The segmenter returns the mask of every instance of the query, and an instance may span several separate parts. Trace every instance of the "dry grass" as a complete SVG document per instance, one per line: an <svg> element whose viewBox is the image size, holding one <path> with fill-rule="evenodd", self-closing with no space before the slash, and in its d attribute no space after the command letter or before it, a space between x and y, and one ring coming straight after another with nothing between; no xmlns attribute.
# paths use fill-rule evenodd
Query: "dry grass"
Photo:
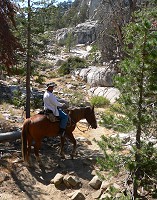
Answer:
<svg viewBox="0 0 157 200"><path fill-rule="evenodd" d="M8 132L14 129L13 128L12 126L7 120L3 119L0 117L0 133Z"/></svg>

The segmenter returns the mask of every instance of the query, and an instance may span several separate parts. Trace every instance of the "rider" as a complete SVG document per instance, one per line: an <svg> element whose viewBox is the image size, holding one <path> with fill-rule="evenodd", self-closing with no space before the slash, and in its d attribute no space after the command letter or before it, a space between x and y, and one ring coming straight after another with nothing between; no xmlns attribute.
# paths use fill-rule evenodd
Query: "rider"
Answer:
<svg viewBox="0 0 157 200"><path fill-rule="evenodd" d="M52 111L55 116L59 116L60 122L60 127L59 134L63 137L65 133L65 130L67 125L68 119L68 115L64 112L63 111L61 108L62 107L66 106L65 105L64 103L60 103L57 99L55 95L53 93L54 87L57 86L55 83L51 83L47 84L47 87L43 97L44 105L44 110Z"/></svg>

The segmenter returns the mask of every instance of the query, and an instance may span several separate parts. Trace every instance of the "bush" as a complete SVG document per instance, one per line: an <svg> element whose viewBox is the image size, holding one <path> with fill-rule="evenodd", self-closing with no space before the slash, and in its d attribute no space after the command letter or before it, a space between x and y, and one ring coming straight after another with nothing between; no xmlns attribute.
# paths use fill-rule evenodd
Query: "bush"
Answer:
<svg viewBox="0 0 157 200"><path fill-rule="evenodd" d="M69 74L74 70L80 68L85 68L87 67L87 63L86 63L85 59L84 59L77 57L72 57L68 58L68 60L64 62L58 70L58 72L60 75L64 75Z"/></svg>
<svg viewBox="0 0 157 200"><path fill-rule="evenodd" d="M38 75L36 79L34 80L38 83L41 84L45 81L43 76L42 75Z"/></svg>
<svg viewBox="0 0 157 200"><path fill-rule="evenodd" d="M32 109L41 109L43 106L43 101L42 97L38 96L31 98L31 100L30 105Z"/></svg>
<svg viewBox="0 0 157 200"><path fill-rule="evenodd" d="M101 120L100 125L102 125L106 127L107 128L111 128L116 131L123 132L130 132L128 131L133 130L133 126L131 122L126 116L120 115L115 115L117 114L110 112L112 111L104 112L101 116Z"/></svg>
<svg viewBox="0 0 157 200"><path fill-rule="evenodd" d="M110 101L106 98L102 96L94 96L93 98L92 96L90 103L91 101L91 105L94 105L96 107L102 107L106 106L110 104Z"/></svg>
<svg viewBox="0 0 157 200"><path fill-rule="evenodd" d="M110 110L114 112L120 113L124 113L125 112L123 107L121 103L120 105L118 102L116 102L110 106Z"/></svg>
<svg viewBox="0 0 157 200"><path fill-rule="evenodd" d="M84 102L84 94L79 91L75 91L72 96L71 96L69 100L69 104L72 106L81 106Z"/></svg>
<svg viewBox="0 0 157 200"><path fill-rule="evenodd" d="M13 92L13 97L11 101L12 104L18 108L19 108L25 105L26 98L24 94L23 96L22 93L20 89Z"/></svg>

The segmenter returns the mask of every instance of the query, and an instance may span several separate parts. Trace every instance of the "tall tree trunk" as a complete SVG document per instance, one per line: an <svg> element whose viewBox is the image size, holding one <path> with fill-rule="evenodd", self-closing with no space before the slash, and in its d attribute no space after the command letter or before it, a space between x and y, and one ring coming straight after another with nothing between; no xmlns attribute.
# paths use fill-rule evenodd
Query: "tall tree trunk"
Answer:
<svg viewBox="0 0 157 200"><path fill-rule="evenodd" d="M31 11L30 0L28 0L28 18L27 33L27 68L26 83L26 118L29 118L30 116L30 70L31 64L31 60L30 56L31 58L30 51L31 53L30 48L30 44L31 28L31 23L30 25L31 21L30 23L31 19L30 21L31 17Z"/></svg>
<svg viewBox="0 0 157 200"><path fill-rule="evenodd" d="M140 168L141 162L140 150L141 148L141 142L142 124L142 118L143 106L142 108L143 101L144 95L143 97L144 83L144 60L141 67L140 81L139 86L139 96L138 111L137 115L138 121L137 125L136 140L136 147L137 149L135 155L135 160L137 168L136 169L135 176L133 184L133 198L132 200L136 199L138 196L138 191L137 193L138 187L138 181L140 177L141 171L141 166ZM144 59L145 52L146 38L146 34L145 32L143 47L143 61Z"/></svg>

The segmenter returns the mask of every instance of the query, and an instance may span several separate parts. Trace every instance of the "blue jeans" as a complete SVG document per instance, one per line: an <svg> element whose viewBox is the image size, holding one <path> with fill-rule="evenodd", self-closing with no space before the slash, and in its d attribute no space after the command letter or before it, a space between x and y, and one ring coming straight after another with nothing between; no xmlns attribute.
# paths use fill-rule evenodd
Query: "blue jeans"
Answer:
<svg viewBox="0 0 157 200"><path fill-rule="evenodd" d="M67 124L68 120L68 115L63 111L61 110L63 109L58 109L59 113L60 123L60 128L65 129L66 129Z"/></svg>

